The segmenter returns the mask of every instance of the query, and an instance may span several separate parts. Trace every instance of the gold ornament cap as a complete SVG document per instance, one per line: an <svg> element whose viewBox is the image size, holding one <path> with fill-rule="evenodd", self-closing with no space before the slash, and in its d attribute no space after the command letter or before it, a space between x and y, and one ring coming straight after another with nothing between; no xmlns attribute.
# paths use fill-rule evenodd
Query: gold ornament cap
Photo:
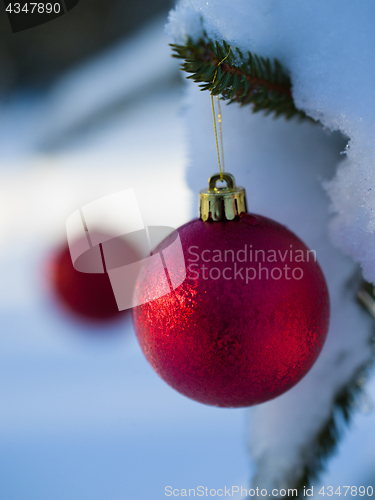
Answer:
<svg viewBox="0 0 375 500"><path fill-rule="evenodd" d="M234 176L228 173L223 173L222 178L226 181L227 185L226 187L216 187L216 183L221 179L220 173L212 175L209 179L209 184L208 189L200 190L200 219L206 221L211 218L214 221L219 221L223 219L232 220L241 213L247 211L246 202L246 197L245 188L238 186L236 186Z"/></svg>

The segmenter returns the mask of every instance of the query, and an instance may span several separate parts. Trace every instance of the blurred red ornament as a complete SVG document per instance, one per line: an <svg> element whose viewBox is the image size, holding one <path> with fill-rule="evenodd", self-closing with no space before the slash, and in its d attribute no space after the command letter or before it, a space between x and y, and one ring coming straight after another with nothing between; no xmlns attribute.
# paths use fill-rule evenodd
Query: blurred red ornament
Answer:
<svg viewBox="0 0 375 500"><path fill-rule="evenodd" d="M223 407L242 407L264 402L280 395L295 385L310 369L319 355L325 340L329 323L329 295L324 277L313 252L293 233L279 223L261 216L244 213L245 207L244 189L235 187L233 182L233 190L220 188L207 206L204 194L201 198L201 217L209 220L193 220L178 229L186 263L186 278L180 286L166 295L148 302L148 298L159 285L154 261L149 260L139 276L135 297L139 306L133 308L133 321L140 344L146 357L157 373L169 384L184 395L203 403ZM170 235L153 252L169 252L167 270L170 276L184 275L185 271L168 248L176 236ZM244 198L236 195L242 189ZM225 216L234 220L221 220ZM232 200L232 206L224 198Z"/></svg>
<svg viewBox="0 0 375 500"><path fill-rule="evenodd" d="M105 272L100 273L80 272L73 267L69 246L65 244L55 254L49 263L49 272L50 280L54 294L60 304L67 310L77 317L86 320L105 323L105 322L122 319L129 310L119 311L108 274L104 265ZM132 260L136 261L138 257L134 249L121 238L111 239L116 242L117 251L122 253L125 260ZM101 249L101 255L103 258L103 253ZM75 242L79 245L80 241Z"/></svg>

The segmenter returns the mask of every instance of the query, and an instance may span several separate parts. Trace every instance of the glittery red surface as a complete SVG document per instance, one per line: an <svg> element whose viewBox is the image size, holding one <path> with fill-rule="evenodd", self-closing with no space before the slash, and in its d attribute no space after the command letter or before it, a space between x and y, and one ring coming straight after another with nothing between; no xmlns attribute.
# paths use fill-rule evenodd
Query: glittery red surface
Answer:
<svg viewBox="0 0 375 500"><path fill-rule="evenodd" d="M136 333L144 353L156 372L169 384L184 395L203 403L223 407L238 407L258 404L278 396L296 384L310 369L322 348L327 333L329 321L329 297L324 277L318 264L303 242L285 227L269 219L256 215L242 214L240 220L215 222L192 221L178 229L184 251L187 273L186 280L175 290L167 295L133 309L133 317ZM152 263L142 269L135 296L147 298L149 287L158 287ZM257 276L246 283L246 268L256 268ZM302 279L293 279L291 272L296 268L303 269ZM167 248L172 241L169 236L153 253ZM284 274L278 280L279 272L273 271L274 280L270 273L275 266L284 270ZM183 271L172 264L168 272L178 273ZM255 263L255 250L265 250L265 257L259 252ZM236 253L246 247L247 261L243 262L246 253ZM259 262L263 269L259 280ZM301 276L301 271L294 271L297 278ZM254 271L248 271L249 278L254 276ZM208 267L203 276L202 265ZM250 248L254 251L250 263ZM229 250L234 250L234 260L231 252L223 253ZM291 269L285 272L285 264ZM242 276L238 271L242 265ZM265 267L269 273L267 280Z"/></svg>

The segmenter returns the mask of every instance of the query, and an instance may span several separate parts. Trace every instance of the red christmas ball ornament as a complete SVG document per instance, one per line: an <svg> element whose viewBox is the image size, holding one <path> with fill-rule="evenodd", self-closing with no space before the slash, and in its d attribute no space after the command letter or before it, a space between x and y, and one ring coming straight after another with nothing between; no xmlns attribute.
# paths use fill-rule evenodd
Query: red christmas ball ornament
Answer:
<svg viewBox="0 0 375 500"><path fill-rule="evenodd" d="M182 284L162 297L146 302L159 285L154 261L149 260L141 271L135 293L136 303L141 304L133 309L133 319L137 336L145 356L158 374L177 391L199 402L222 407L243 407L265 402L280 395L295 385L310 369L319 355L325 340L329 323L329 295L323 274L316 260L316 255L293 233L284 226L266 217L246 213L245 189L235 186L233 176L224 173L227 188L215 188L219 174L210 178L209 189L201 192L201 218L192 221L179 228L178 232L185 258L185 269L181 268L173 243L176 235L170 235L152 253L161 252L164 257L165 269L170 278L180 275Z"/></svg>
<svg viewBox="0 0 375 500"><path fill-rule="evenodd" d="M69 247L67 243L59 249L49 261L48 272L52 290L59 303L68 311L78 318L88 321L99 323L105 323L123 318L130 310L119 311L104 261L103 272L80 272L74 268ZM122 260L136 261L138 257L134 249L124 240L120 238L114 238L109 240L115 248L116 253L121 255ZM93 248L97 258L102 262L103 256L103 250L98 247ZM83 255L81 259L88 258L94 262L93 255ZM79 240L74 243L79 246Z"/></svg>

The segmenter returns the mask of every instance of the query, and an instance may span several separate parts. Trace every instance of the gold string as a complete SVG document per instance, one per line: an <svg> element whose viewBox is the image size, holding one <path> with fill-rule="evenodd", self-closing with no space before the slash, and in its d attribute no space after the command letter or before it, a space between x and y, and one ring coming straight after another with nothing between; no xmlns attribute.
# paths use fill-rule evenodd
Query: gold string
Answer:
<svg viewBox="0 0 375 500"><path fill-rule="evenodd" d="M222 168L223 172L225 172L224 159L224 150L223 143L222 124L222 118L220 101L219 96L217 96L218 112L219 132L220 140L221 152ZM222 178L222 173L221 176Z"/></svg>
<svg viewBox="0 0 375 500"><path fill-rule="evenodd" d="M223 147L222 126L222 119L221 108L219 98L217 95L217 100L219 112L218 114L219 130L220 137L221 153L223 169L221 167L220 154L219 150L219 146L217 134L217 130L215 112L213 95L211 90L211 101L213 114L215 137L216 145L220 176L220 180L223 181L223 176L222 169L224 172L224 151ZM219 62L216 68L213 79L212 84L213 86L216 79L219 66L225 61L229 55L232 46L229 46L228 54Z"/></svg>

